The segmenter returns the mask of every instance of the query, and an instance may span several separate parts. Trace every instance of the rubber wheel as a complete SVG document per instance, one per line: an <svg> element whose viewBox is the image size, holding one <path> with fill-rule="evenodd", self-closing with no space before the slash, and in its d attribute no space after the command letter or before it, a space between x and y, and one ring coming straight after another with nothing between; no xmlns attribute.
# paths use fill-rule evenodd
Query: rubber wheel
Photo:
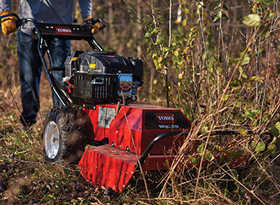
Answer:
<svg viewBox="0 0 280 205"><path fill-rule="evenodd" d="M88 116L84 111L75 109L70 107L56 107L49 111L47 115L44 123L42 137L43 137L45 161L48 162L61 162L65 161L69 163L78 163L85 149L85 146L90 139L93 138L93 130L92 125Z"/></svg>

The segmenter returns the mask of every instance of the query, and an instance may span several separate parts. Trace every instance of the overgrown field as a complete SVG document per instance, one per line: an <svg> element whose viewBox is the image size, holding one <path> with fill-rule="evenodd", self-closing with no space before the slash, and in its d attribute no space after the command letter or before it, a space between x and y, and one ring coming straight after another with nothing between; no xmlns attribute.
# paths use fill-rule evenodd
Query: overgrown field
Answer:
<svg viewBox="0 0 280 205"><path fill-rule="evenodd" d="M104 189L98 189L84 180L79 173L78 167L66 164L62 166L46 164L43 159L41 134L43 118L52 105L49 85L43 73L40 91L41 107L35 131L25 131L18 121L21 109L16 54L15 35L7 36L0 35L0 89L0 203L9 204L191 204L280 204L280 51L280 0L240 0L236 1L218 0L199 1L185 0L180 1L156 0L151 1L131 0L105 1L97 0L92 2L97 16L102 17L107 26L102 39L105 48L127 57L133 55L143 59L145 66L144 84L139 91L138 100L165 106L176 107L182 110L193 123L187 139L180 149L177 161L185 165L189 160L195 166L191 169L174 163L167 172L155 173L138 173L123 192L119 195ZM213 131L237 130L239 134L219 135L210 135ZM202 142L196 149L196 157L189 152L197 141ZM80 49L84 46L73 42L73 49ZM218 153L222 156L218 160L213 157ZM75 15L79 18L79 9ZM182 156L187 154L187 160Z"/></svg>
<svg viewBox="0 0 280 205"><path fill-rule="evenodd" d="M280 176L280 166L276 163L279 156L266 153L261 146L257 148L248 143L248 138L252 141L258 139L258 135L247 137L237 140L239 136L224 136L222 141L218 140L219 137L209 139L209 143L204 157L211 163L206 168L199 170L199 160L193 163L198 165L192 169L177 168L173 167L167 172L155 173L145 173L144 178L149 186L145 187L142 173L138 173L131 181L128 186L119 196L107 190L96 188L81 177L78 167L74 165L54 165L46 164L43 159L41 134L43 117L50 108L50 91L46 79L44 79L41 88L42 92L41 99L42 106L39 121L32 133L25 131L18 120L20 101L17 89L12 89L6 98L1 92L1 102L0 107L1 111L0 144L0 200L1 204L189 204L277 204L280 200L279 192ZM232 153L228 156L240 156L240 152L247 153L252 164L245 168L229 168L229 164L211 160L211 153L222 149L225 154ZM196 127L190 136L191 140L206 138L208 135L197 135L196 132L202 127ZM240 148L235 152L229 151L231 146ZM187 149L189 141L182 148L182 152ZM199 122L194 122L199 126Z"/></svg>

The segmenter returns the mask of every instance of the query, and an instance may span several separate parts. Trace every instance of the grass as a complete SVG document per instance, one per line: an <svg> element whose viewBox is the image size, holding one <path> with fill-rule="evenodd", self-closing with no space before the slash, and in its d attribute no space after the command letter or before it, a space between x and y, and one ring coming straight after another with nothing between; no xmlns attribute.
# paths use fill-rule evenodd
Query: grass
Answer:
<svg viewBox="0 0 280 205"><path fill-rule="evenodd" d="M107 194L105 189L99 189L82 178L77 166L63 165L59 166L45 163L43 158L41 133L44 116L50 108L50 93L47 82L43 79L41 91L41 109L34 133L27 133L19 122L20 104L15 104L19 101L19 95L8 94L6 98L1 94L0 105L1 112L0 123L0 190L0 203L7 204L222 204L278 204L280 200L279 192L280 174L280 169L276 162L279 155L263 155L253 150L251 140L260 140L260 136L256 135L234 141L232 136L218 136L208 137L207 132L202 135L198 134L205 121L202 119L210 119L207 115L201 116L201 120L193 122L194 127L187 141L180 149L180 154L184 154L190 147L192 141L199 140L208 141L206 149L201 148L199 155L206 158L219 149L225 152L233 145L243 152L248 154L251 159L255 159L253 164L247 169L230 167L228 162L224 163L210 159L207 167L200 166L200 160L195 161L197 165L191 169L173 164L168 172L156 173L148 172L144 175L140 173L136 174L122 193L118 196ZM143 178L144 176L148 184L148 190L144 187ZM181 163L187 163L186 159L178 158Z"/></svg>
<svg viewBox="0 0 280 205"><path fill-rule="evenodd" d="M172 167L169 171L162 173L145 173L149 189L149 196L148 198L144 185L140 183L142 175L140 173L130 182L125 191L118 196L114 197L105 194L105 190L97 188L83 179L79 173L78 167L67 165L61 166L46 164L43 159L41 133L40 135L41 127L37 125L37 131L31 134L24 131L14 115L9 114L10 110L4 110L5 115L1 115L0 160L0 178L7 190L0 193L0 202L10 204L277 204L280 200L279 193L279 166L274 163L270 163L269 160L257 161L247 170L230 168L227 163L220 165L213 161L204 169L199 172L199 166L191 169L179 168ZM244 175L241 178L242 170ZM134 185L139 182L137 187Z"/></svg>

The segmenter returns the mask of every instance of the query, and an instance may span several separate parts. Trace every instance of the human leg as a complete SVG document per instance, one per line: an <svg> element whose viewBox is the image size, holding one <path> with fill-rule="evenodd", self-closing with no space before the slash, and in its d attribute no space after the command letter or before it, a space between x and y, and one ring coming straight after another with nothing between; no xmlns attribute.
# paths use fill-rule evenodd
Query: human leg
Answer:
<svg viewBox="0 0 280 205"><path fill-rule="evenodd" d="M23 109L20 118L21 123L25 126L29 126L36 123L37 113L40 107L39 98L39 87L41 72L41 63L40 58L37 51L37 41L33 39L30 35L26 34L19 30L17 34L17 48L19 71L20 76L21 92L22 107Z"/></svg>
<svg viewBox="0 0 280 205"><path fill-rule="evenodd" d="M50 52L53 64L53 67L64 67L64 63L71 48L71 42L72 41L68 40L55 39L49 42L49 44ZM54 71L53 74L57 81L63 85L62 81L65 74L64 70L62 71ZM53 91L52 93L53 103L53 107L56 107L61 105L61 103Z"/></svg>

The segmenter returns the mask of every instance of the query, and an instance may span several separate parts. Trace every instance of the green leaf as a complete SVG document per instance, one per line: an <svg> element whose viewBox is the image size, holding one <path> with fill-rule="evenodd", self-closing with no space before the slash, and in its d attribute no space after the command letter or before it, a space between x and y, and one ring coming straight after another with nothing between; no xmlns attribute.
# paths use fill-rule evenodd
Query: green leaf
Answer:
<svg viewBox="0 0 280 205"><path fill-rule="evenodd" d="M159 56L157 61L159 62L157 63L161 63L163 59L161 55L160 58Z"/></svg>
<svg viewBox="0 0 280 205"><path fill-rule="evenodd" d="M145 39L148 40L150 40L150 36L149 33L146 33L145 35Z"/></svg>
<svg viewBox="0 0 280 205"><path fill-rule="evenodd" d="M228 8L224 3L223 8L224 10L228 11Z"/></svg>
<svg viewBox="0 0 280 205"><path fill-rule="evenodd" d="M228 16L226 14L222 14L222 19L227 21L228 20Z"/></svg>
<svg viewBox="0 0 280 205"><path fill-rule="evenodd" d="M159 38L159 39L156 40L156 44L160 44L159 45L163 43L163 40Z"/></svg>
<svg viewBox="0 0 280 205"><path fill-rule="evenodd" d="M267 154L274 154L277 149L277 146L274 144L270 144L269 146L268 144Z"/></svg>
<svg viewBox="0 0 280 205"><path fill-rule="evenodd" d="M206 133L209 129L209 126L205 125L202 125L201 131L202 133Z"/></svg>
<svg viewBox="0 0 280 205"><path fill-rule="evenodd" d="M273 136L275 136L275 137L279 135L279 131L276 127L272 127L271 129L270 127L270 131Z"/></svg>
<svg viewBox="0 0 280 205"><path fill-rule="evenodd" d="M216 16L219 18L223 17L222 16L222 11L221 10L217 12Z"/></svg>
<svg viewBox="0 0 280 205"><path fill-rule="evenodd" d="M261 111L259 110L249 110L251 111L246 111L244 115L246 117L252 120L253 119L257 116L256 115Z"/></svg>
<svg viewBox="0 0 280 205"><path fill-rule="evenodd" d="M225 94L222 99L222 101L226 102L228 100L229 96L230 95Z"/></svg>
<svg viewBox="0 0 280 205"><path fill-rule="evenodd" d="M255 81L263 83L263 79L262 81L261 77L257 76L253 76L248 80L253 81Z"/></svg>
<svg viewBox="0 0 280 205"><path fill-rule="evenodd" d="M273 137L273 139L270 143L270 144L274 144L276 142L277 138L275 137Z"/></svg>
<svg viewBox="0 0 280 205"><path fill-rule="evenodd" d="M183 77L183 74L181 73L179 73L178 78L180 81Z"/></svg>
<svg viewBox="0 0 280 205"><path fill-rule="evenodd" d="M213 21L214 22L216 22L219 18L220 17L216 16Z"/></svg>
<svg viewBox="0 0 280 205"><path fill-rule="evenodd" d="M241 128L238 130L241 135L243 136L247 136L248 132L247 129Z"/></svg>
<svg viewBox="0 0 280 205"><path fill-rule="evenodd" d="M263 48L260 48L257 52L257 54L260 54L263 50Z"/></svg>
<svg viewBox="0 0 280 205"><path fill-rule="evenodd" d="M174 56L178 57L179 55L179 51L177 50L174 51Z"/></svg>
<svg viewBox="0 0 280 205"><path fill-rule="evenodd" d="M54 183L58 186L62 186L63 184L63 182L58 180Z"/></svg>
<svg viewBox="0 0 280 205"><path fill-rule="evenodd" d="M241 76L246 79L249 77L245 74L247 73L242 73L242 75Z"/></svg>
<svg viewBox="0 0 280 205"><path fill-rule="evenodd" d="M248 15L244 17L243 16L242 22L247 26L254 27L258 27L260 25L261 19L259 15L257 14L250 14Z"/></svg>
<svg viewBox="0 0 280 205"><path fill-rule="evenodd" d="M182 22L182 26L185 27L187 26L187 19L184 19Z"/></svg>
<svg viewBox="0 0 280 205"><path fill-rule="evenodd" d="M267 5L272 4L270 3L274 3L274 0L262 0L263 3Z"/></svg>
<svg viewBox="0 0 280 205"><path fill-rule="evenodd" d="M260 152L264 151L266 146L264 142L258 142L258 143L255 149L256 152Z"/></svg>
<svg viewBox="0 0 280 205"><path fill-rule="evenodd" d="M44 201L51 201L56 199L56 197L50 194L49 195L45 195L44 197Z"/></svg>
<svg viewBox="0 0 280 205"><path fill-rule="evenodd" d="M240 65L239 67L239 73L242 74L243 73L243 69Z"/></svg>
<svg viewBox="0 0 280 205"><path fill-rule="evenodd" d="M233 79L230 83L230 87L231 85L232 89L240 89L242 86L242 81L237 78Z"/></svg>
<svg viewBox="0 0 280 205"><path fill-rule="evenodd" d="M244 65L245 65L249 64L250 60L250 58L248 54L245 54L245 55L241 62L241 66Z"/></svg>
<svg viewBox="0 0 280 205"><path fill-rule="evenodd" d="M213 21L214 22L215 22L219 19L222 18L222 11L221 10L217 12Z"/></svg>
<svg viewBox="0 0 280 205"><path fill-rule="evenodd" d="M211 152L207 150L206 149L205 158L206 160L210 162L214 160L215 158Z"/></svg>
<svg viewBox="0 0 280 205"><path fill-rule="evenodd" d="M269 19L270 19L276 16L276 13L273 12L269 14Z"/></svg>
<svg viewBox="0 0 280 205"><path fill-rule="evenodd" d="M192 156L189 154L188 156L190 159L192 163L193 164L197 164L197 163L199 159L199 157L197 157L197 158Z"/></svg>
<svg viewBox="0 0 280 205"><path fill-rule="evenodd" d="M278 130L280 133L280 122L277 122L275 125L275 126Z"/></svg>
<svg viewBox="0 0 280 205"><path fill-rule="evenodd" d="M55 189L54 192L55 195L58 195L62 192L58 189Z"/></svg>
<svg viewBox="0 0 280 205"><path fill-rule="evenodd" d="M217 3L219 4L213 9L216 10L222 6L221 2Z"/></svg>
<svg viewBox="0 0 280 205"><path fill-rule="evenodd" d="M197 148L197 152L199 153L202 153L204 149L204 143L200 144Z"/></svg>
<svg viewBox="0 0 280 205"><path fill-rule="evenodd" d="M171 50L171 48L169 47L163 47L163 52L167 52Z"/></svg>

